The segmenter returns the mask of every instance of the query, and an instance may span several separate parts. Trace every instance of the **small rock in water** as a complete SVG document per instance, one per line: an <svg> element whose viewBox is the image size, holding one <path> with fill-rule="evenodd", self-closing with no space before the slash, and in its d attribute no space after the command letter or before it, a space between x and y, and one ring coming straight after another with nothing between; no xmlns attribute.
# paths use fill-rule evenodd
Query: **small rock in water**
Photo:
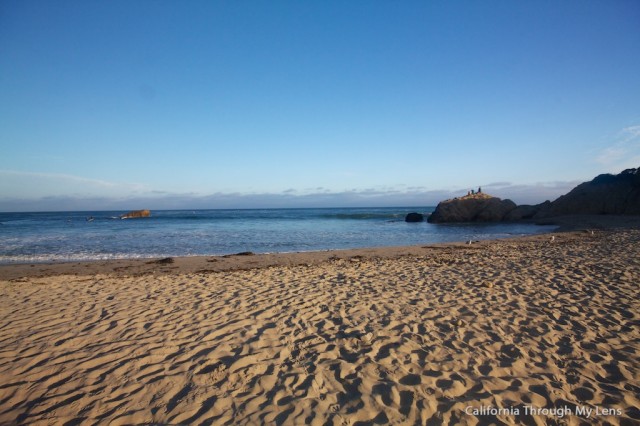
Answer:
<svg viewBox="0 0 640 426"><path fill-rule="evenodd" d="M424 215L416 212L412 212L412 213L407 214L405 218L405 222L413 223L418 222L423 222L424 220Z"/></svg>

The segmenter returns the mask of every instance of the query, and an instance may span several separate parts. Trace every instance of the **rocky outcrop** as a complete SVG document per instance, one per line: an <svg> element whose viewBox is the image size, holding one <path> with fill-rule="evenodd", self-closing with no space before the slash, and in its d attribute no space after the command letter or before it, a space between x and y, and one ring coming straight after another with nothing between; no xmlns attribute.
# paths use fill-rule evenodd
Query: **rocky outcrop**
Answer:
<svg viewBox="0 0 640 426"><path fill-rule="evenodd" d="M619 175L603 174L598 176L589 182L585 182L577 186L567 194L560 197L551 203L549 207L540 211L535 217L540 218L577 214L582 215L640 215L640 168L623 170Z"/></svg>
<svg viewBox="0 0 640 426"><path fill-rule="evenodd" d="M505 216L517 207L513 201L507 199L503 200L484 193L477 193L462 197L444 201L439 203L435 210L427 219L429 223L481 222L495 222L504 220Z"/></svg>
<svg viewBox="0 0 640 426"><path fill-rule="evenodd" d="M510 200L504 200L481 193L477 193L439 203L435 210L427 220L431 223L464 222L520 221L531 220L541 224L546 219L562 216L581 215L640 215L640 168L626 169L618 175L604 174L598 176L591 181L580 184L567 194L560 197L553 202L547 201L537 205L523 205L517 206Z"/></svg>
<svg viewBox="0 0 640 426"><path fill-rule="evenodd" d="M121 219L137 218L141 218L150 217L151 214L150 210L134 210L136 211L131 211L120 216Z"/></svg>
<svg viewBox="0 0 640 426"><path fill-rule="evenodd" d="M533 219L538 216L543 212L547 212L551 205L551 202L547 200L543 203L535 205L520 205L515 208L508 213L503 219L505 221L516 221L529 220Z"/></svg>
<svg viewBox="0 0 640 426"><path fill-rule="evenodd" d="M423 222L424 220L424 215L420 213L413 212L408 214L407 214L405 218L405 222L413 223L418 222Z"/></svg>

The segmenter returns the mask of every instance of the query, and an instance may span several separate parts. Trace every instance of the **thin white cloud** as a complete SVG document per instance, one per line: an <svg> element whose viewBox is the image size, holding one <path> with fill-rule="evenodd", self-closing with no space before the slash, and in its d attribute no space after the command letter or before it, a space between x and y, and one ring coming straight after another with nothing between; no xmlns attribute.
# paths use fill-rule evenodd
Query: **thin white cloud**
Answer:
<svg viewBox="0 0 640 426"><path fill-rule="evenodd" d="M144 195L112 196L106 195L81 196L65 194L55 194L39 197L12 196L12 197L0 196L0 211L85 210L129 210L145 208L154 209L213 209L236 208L288 208L340 207L429 206L434 206L440 201L465 194L466 190L455 191L449 190L430 190L426 188L414 188L410 190L402 190L390 188L368 188L332 192L325 189L302 194L286 192L276 193L216 193L205 196L191 193L176 194L149 191ZM501 198L508 198L519 204L536 204L548 199L552 200L572 189L578 182L553 182L528 185L517 185L499 181L499 185L483 185L483 191Z"/></svg>
<svg viewBox="0 0 640 426"><path fill-rule="evenodd" d="M123 182L116 182L90 178L74 175L59 173L30 172L10 170L0 170L0 196L5 197L32 198L52 196L83 196L87 197L94 196L116 196L125 197L133 194L149 192L150 188L143 184Z"/></svg>
<svg viewBox="0 0 640 426"><path fill-rule="evenodd" d="M514 184L507 182L497 182L481 186L484 192L502 198L506 198L510 199L518 204L536 204L548 200L552 201L562 195L566 194L582 181L554 181L552 182L541 182L530 184Z"/></svg>
<svg viewBox="0 0 640 426"><path fill-rule="evenodd" d="M500 188L509 187L513 185L511 182L504 181L506 182L493 182L485 185L485 188L491 187L492 188Z"/></svg>
<svg viewBox="0 0 640 426"><path fill-rule="evenodd" d="M342 191L333 191L324 187L308 188L304 190L289 188L279 193L259 192L230 193L220 192L207 195L191 192L179 193L152 188L140 184L102 180L67 174L0 170L0 211L77 210L109 210L145 208L159 209L258 208L302 207L364 207L387 206L432 206L443 200L464 195L468 188L433 189L422 186L385 186L362 188L353 188ZM514 184L510 182L495 182L481 186L484 192L503 198L508 198L519 204L536 204L548 199L552 200L572 189L578 182L552 182L529 184ZM640 134L640 126L627 131Z"/></svg>
<svg viewBox="0 0 640 426"><path fill-rule="evenodd" d="M69 181L107 187L113 187L117 185L115 183L102 180L87 178L73 175L56 173L27 172L8 170L0 170L0 175L6 177L29 178L51 179Z"/></svg>
<svg viewBox="0 0 640 426"><path fill-rule="evenodd" d="M636 137L640 136L640 125L635 125L637 126L630 126L623 129L623 132L631 136L632 137Z"/></svg>
<svg viewBox="0 0 640 426"><path fill-rule="evenodd" d="M606 167L609 172L618 172L623 169L637 167L640 163L640 125L626 127L619 132L610 145L602 149L596 156L596 162Z"/></svg>

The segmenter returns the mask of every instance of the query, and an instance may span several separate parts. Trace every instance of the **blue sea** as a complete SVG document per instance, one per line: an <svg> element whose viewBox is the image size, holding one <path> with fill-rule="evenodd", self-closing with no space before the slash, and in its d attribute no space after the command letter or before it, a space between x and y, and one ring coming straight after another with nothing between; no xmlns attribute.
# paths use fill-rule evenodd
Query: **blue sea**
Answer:
<svg viewBox="0 0 640 426"><path fill-rule="evenodd" d="M387 207L383 208L257 209L227 210L187 210L153 211L151 217L139 219L120 219L121 211L10 213L0 213L0 264L25 263L209 255L221 255L249 251L256 253L292 252L389 246L397 246L499 238L548 232L552 227L523 224L452 224L405 223L404 216L410 212L431 213L435 207Z"/></svg>

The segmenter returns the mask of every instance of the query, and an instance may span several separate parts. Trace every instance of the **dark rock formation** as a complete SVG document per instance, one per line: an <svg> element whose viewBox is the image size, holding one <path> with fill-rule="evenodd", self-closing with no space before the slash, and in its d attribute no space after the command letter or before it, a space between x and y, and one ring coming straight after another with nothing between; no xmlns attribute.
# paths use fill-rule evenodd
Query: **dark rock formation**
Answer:
<svg viewBox="0 0 640 426"><path fill-rule="evenodd" d="M233 254L228 254L221 257L225 258L229 258L237 256L253 256L256 254L250 251L244 251L246 252L241 252Z"/></svg>
<svg viewBox="0 0 640 426"><path fill-rule="evenodd" d="M503 220L508 221L515 221L528 220L532 219L543 212L545 212L549 209L551 205L551 201L546 201L540 204L534 205L519 205L514 209L507 213Z"/></svg>
<svg viewBox="0 0 640 426"><path fill-rule="evenodd" d="M547 209L543 209L534 217L539 218L578 214L583 215L591 214L596 215L612 214L617 215L640 215L640 168L623 170L619 175L603 174L598 176L591 181L582 183L566 194L553 201Z"/></svg>
<svg viewBox="0 0 640 426"><path fill-rule="evenodd" d="M428 222L433 223L474 222L489 222L502 221L508 213L516 208L516 204L510 200L502 200L484 193L477 193L454 199L440 202L433 213L428 217Z"/></svg>
<svg viewBox="0 0 640 426"><path fill-rule="evenodd" d="M424 220L424 215L420 213L413 212L408 214L407 214L405 218L405 222L412 222L410 223L419 222L423 222Z"/></svg>
<svg viewBox="0 0 640 426"><path fill-rule="evenodd" d="M525 205L517 206L510 200L504 200L481 193L473 194L439 203L435 210L427 220L431 223L511 221L534 220L542 225L547 219L561 216L590 215L640 215L640 168L623 170L619 175L603 174L598 176L589 182L582 183L568 193L551 202L547 201L537 205Z"/></svg>
<svg viewBox="0 0 640 426"><path fill-rule="evenodd" d="M137 218L141 218L150 217L151 214L149 210L137 210L126 213L120 216L121 219Z"/></svg>
<svg viewBox="0 0 640 426"><path fill-rule="evenodd" d="M157 264L161 265L170 264L174 263L174 259L170 257L166 257L168 258L164 258L147 262L145 263L148 264Z"/></svg>

